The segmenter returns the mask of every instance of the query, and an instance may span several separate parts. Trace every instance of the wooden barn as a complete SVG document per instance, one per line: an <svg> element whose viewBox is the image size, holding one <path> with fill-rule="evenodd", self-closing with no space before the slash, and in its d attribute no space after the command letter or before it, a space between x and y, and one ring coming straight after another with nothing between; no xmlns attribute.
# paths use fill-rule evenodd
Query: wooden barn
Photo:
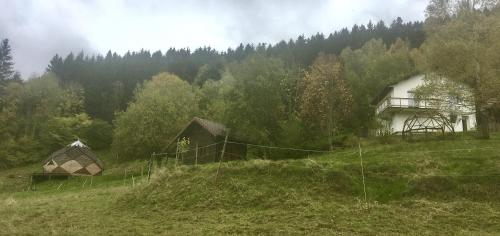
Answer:
<svg viewBox="0 0 500 236"><path fill-rule="evenodd" d="M175 151L177 142L184 139L189 141L187 148L190 150L181 154L180 157L183 163L187 164L215 162L220 160L225 138L229 130L227 127L219 123L195 117L186 125L184 129L179 132L171 142L168 149ZM246 145L234 143L230 142L239 142L229 132L228 141L229 141L226 145L224 160L231 160L246 159Z"/></svg>
<svg viewBox="0 0 500 236"><path fill-rule="evenodd" d="M102 174L104 167L103 163L98 158L87 146L78 140L59 150L50 155L50 157L45 160L43 166L43 174L75 175L89 175L93 176Z"/></svg>

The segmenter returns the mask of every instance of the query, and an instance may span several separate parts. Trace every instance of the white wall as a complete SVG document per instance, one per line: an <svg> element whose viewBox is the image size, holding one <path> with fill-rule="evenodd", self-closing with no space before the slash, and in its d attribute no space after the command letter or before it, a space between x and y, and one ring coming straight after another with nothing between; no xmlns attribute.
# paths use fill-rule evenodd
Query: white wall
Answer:
<svg viewBox="0 0 500 236"><path fill-rule="evenodd" d="M393 85L393 89L386 97L401 98L408 98L408 91L415 91L417 87L425 84L424 75L417 75ZM399 112L393 113L387 121L388 129L394 133L400 133L403 131L404 123L409 117L414 115L414 112L409 112L404 110ZM458 116L455 123L453 124L455 132L463 132L462 116L467 116L467 126L468 130L475 130L476 126L476 119L472 109L464 108L463 110L463 114L459 115ZM449 114L442 114L448 117L449 119ZM407 100L403 102L409 102ZM401 104L404 105L409 105L407 104Z"/></svg>
<svg viewBox="0 0 500 236"><path fill-rule="evenodd" d="M425 84L424 77L426 76L422 75L417 75L419 76L414 76L409 78L409 79L402 81L392 86L393 88L391 96L393 97L400 98L408 98L408 91L412 91L416 90L417 87Z"/></svg>
<svg viewBox="0 0 500 236"><path fill-rule="evenodd" d="M465 114L461 116L458 116L456 121L454 124L455 133L456 132L463 132L463 126L462 121L464 116L467 117L467 129L468 131L473 130L477 129L475 128L477 127L475 114Z"/></svg>

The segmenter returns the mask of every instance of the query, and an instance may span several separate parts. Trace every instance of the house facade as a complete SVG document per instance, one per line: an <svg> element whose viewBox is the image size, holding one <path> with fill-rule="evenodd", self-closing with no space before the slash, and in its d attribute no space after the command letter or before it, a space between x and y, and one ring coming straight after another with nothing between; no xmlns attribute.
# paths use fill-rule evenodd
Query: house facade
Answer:
<svg viewBox="0 0 500 236"><path fill-rule="evenodd" d="M442 96L440 100L435 98L415 99L415 93L418 87L426 84L425 75L418 75L388 86L374 99L372 103L375 107L375 115L380 124L380 128L376 130L376 134L403 134L410 132L424 133L431 132L462 132L476 129L476 120L473 105L460 103L451 96ZM445 104L459 108L451 112L439 104ZM442 101L444 97L446 101Z"/></svg>

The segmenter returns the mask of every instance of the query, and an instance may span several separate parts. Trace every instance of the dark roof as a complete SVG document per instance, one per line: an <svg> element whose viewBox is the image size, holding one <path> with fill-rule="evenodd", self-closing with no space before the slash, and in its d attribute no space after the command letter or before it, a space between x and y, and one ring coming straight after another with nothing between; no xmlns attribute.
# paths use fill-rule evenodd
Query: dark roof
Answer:
<svg viewBox="0 0 500 236"><path fill-rule="evenodd" d="M84 166L86 166L92 163L96 163L99 167L104 168L104 164L88 147L74 146L69 145L51 154L44 162L45 163L50 162L48 161L53 160L60 165L70 160L75 160Z"/></svg>
<svg viewBox="0 0 500 236"><path fill-rule="evenodd" d="M212 136L216 137L225 136L226 134L229 130L225 125L212 121L196 117L194 117L175 137L171 140L166 148L169 148L172 144L176 142L176 141L192 124L196 124L200 125L203 129L207 130Z"/></svg>
<svg viewBox="0 0 500 236"><path fill-rule="evenodd" d="M390 92L395 84L390 84L392 85L387 86L372 100L371 105L376 105Z"/></svg>
<svg viewBox="0 0 500 236"><path fill-rule="evenodd" d="M204 119L196 117L195 116L191 122L196 122L199 124L214 136L223 136L227 134L228 128L224 125L219 123Z"/></svg>
<svg viewBox="0 0 500 236"><path fill-rule="evenodd" d="M417 71L414 72L409 74L405 77L401 77L401 79L399 79L388 85L372 100L371 105L376 105L392 90L395 85L401 82L412 78L420 74L422 74Z"/></svg>

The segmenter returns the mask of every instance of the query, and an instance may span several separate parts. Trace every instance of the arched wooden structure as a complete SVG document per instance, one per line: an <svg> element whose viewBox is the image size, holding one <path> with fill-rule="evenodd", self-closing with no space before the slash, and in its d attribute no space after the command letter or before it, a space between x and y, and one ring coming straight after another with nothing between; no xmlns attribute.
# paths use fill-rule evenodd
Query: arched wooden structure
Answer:
<svg viewBox="0 0 500 236"><path fill-rule="evenodd" d="M454 129L453 125L450 120L445 116L439 112L434 111L432 112L420 112L413 115L406 119L404 123L402 133L403 137L414 134L424 134L431 133L440 132L444 135L445 132L449 132L454 133Z"/></svg>

